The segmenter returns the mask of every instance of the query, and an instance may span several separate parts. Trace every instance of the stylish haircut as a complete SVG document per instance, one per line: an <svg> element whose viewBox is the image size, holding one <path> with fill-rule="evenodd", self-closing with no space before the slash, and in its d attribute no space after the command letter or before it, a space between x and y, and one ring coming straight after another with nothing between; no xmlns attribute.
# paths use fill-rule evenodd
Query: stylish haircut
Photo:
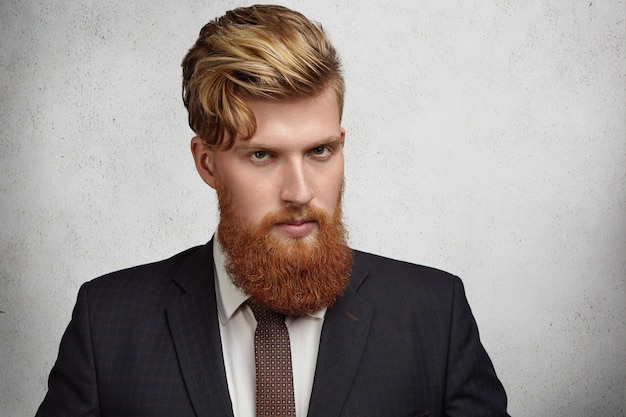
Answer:
<svg viewBox="0 0 626 417"><path fill-rule="evenodd" d="M256 123L253 113L241 99L284 100L313 96L331 87L335 92L341 118L345 88L339 56L320 25L312 22L300 13L281 6L267 5L258 5L233 10L205 25L201 30L197 41L184 58L182 92L184 103L188 111L190 127L210 149L230 149L238 136L246 140L256 132Z"/></svg>

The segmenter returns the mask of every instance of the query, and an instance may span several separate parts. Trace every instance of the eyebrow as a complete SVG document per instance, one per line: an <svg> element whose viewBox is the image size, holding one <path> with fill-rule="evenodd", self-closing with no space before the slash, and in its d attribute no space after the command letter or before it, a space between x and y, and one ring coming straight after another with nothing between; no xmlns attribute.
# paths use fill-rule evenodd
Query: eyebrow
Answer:
<svg viewBox="0 0 626 417"><path fill-rule="evenodd" d="M237 141L233 147L233 151L237 151L253 149L264 149L270 150L275 148L275 146L264 143L262 141L258 142L252 142L253 139L242 141ZM335 145L341 143L341 137L333 135L325 138L314 141L308 148L311 149L321 146L330 145Z"/></svg>

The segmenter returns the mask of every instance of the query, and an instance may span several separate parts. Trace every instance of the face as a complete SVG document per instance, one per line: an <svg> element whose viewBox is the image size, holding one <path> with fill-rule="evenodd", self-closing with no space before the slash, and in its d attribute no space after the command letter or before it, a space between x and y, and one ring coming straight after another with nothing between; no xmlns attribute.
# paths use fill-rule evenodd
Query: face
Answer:
<svg viewBox="0 0 626 417"><path fill-rule="evenodd" d="M328 90L318 96L285 102L245 101L256 117L257 130L250 140L237 139L231 150L209 151L198 137L192 140L192 149L198 170L204 180L217 191L220 209L220 222L217 236L227 257L226 268L232 281L256 303L289 316L310 313L331 305L346 287L351 272L352 254L346 243L345 230L341 221L341 196L343 181L343 154L344 132L339 123L339 112L334 92Z"/></svg>
<svg viewBox="0 0 626 417"><path fill-rule="evenodd" d="M306 216L306 208L312 207L332 216L338 208L343 181L344 169L343 149L345 132L340 126L339 111L334 92L330 88L317 96L286 101L243 100L255 115L257 126L255 134L248 140L237 139L232 149L211 151L204 146L201 139L197 137L192 140L192 150L197 169L206 183L215 189L218 184L228 190L229 198L241 219L254 226L259 225L264 217L287 209L304 214L285 220L277 220L270 228L270 235L283 242L314 239L319 230L319 223L314 216Z"/></svg>

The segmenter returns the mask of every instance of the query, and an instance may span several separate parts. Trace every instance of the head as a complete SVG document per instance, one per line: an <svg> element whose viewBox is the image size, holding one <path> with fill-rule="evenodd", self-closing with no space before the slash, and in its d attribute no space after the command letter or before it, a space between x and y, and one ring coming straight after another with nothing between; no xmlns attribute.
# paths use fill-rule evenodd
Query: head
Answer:
<svg viewBox="0 0 626 417"><path fill-rule="evenodd" d="M197 169L204 181L217 191L220 209L220 222L217 236L227 256L227 269L233 281L257 303L287 314L309 313L330 305L345 288L351 269L351 252L346 243L345 231L341 222L341 201L344 168L343 153L345 133L340 124L344 90L338 57L322 30L300 14L279 6L253 6L232 11L208 24L201 31L200 37L183 62L183 93L191 125L197 136L192 139L191 147Z"/></svg>
<svg viewBox="0 0 626 417"><path fill-rule="evenodd" d="M259 5L233 10L205 25L201 30L195 45L190 49L183 62L183 100L188 110L190 128L212 149L227 149L233 145L236 138L249 139L256 130L256 118L243 99L278 101L314 96L328 89L332 90L336 98L340 118L343 108L344 84L339 57L320 25L313 23L301 14L281 6L267 5Z"/></svg>

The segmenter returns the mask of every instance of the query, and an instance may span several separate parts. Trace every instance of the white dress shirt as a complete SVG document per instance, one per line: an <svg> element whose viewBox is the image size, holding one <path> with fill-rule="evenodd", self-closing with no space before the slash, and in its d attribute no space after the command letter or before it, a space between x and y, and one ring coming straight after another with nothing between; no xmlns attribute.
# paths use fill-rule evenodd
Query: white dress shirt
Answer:
<svg viewBox="0 0 626 417"><path fill-rule="evenodd" d="M217 239L214 239L213 251L216 275L215 284L222 347L228 387L235 417L256 417L256 383L254 345L254 335L256 327L256 320L250 308L244 302L249 298L233 284L225 270L225 257ZM296 412L296 417L303 417L307 415L316 366L319 344L326 308L313 314L300 316L288 316L285 321L290 337Z"/></svg>

